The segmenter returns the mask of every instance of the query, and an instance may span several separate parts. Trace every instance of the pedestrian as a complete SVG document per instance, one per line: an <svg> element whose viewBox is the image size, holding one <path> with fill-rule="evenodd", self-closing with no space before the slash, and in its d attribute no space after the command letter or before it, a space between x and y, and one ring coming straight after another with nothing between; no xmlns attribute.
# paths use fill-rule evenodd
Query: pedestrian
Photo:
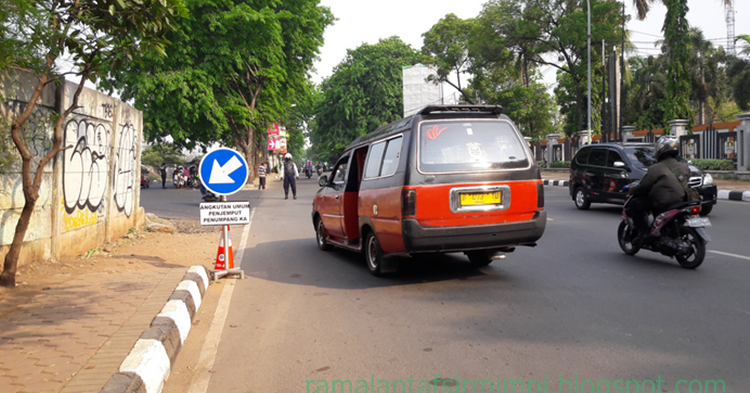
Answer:
<svg viewBox="0 0 750 393"><path fill-rule="evenodd" d="M292 156L290 153L286 153L282 167L281 174L284 183L283 185L284 189L285 197L284 199L288 199L289 188L291 187L293 195L293 199L297 200L296 193L296 179L300 176L296 164L292 160Z"/></svg>
<svg viewBox="0 0 750 393"><path fill-rule="evenodd" d="M159 167L162 180L162 186L164 190L166 187L166 183L167 171L167 167L165 162L163 162Z"/></svg>
<svg viewBox="0 0 750 393"><path fill-rule="evenodd" d="M265 190L266 186L266 167L264 163L259 164L258 172L259 184L258 188L261 190Z"/></svg>

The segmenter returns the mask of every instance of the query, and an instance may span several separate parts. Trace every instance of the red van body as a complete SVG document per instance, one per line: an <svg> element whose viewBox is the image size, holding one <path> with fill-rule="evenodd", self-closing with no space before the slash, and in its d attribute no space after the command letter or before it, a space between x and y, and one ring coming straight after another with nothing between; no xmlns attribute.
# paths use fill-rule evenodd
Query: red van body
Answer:
<svg viewBox="0 0 750 393"><path fill-rule="evenodd" d="M464 252L475 266L483 266L512 252L516 246L534 246L543 233L546 225L543 188L539 170L523 137L510 119L502 114L500 106L428 106L415 115L384 126L355 140L335 164L330 178L322 177L319 182L321 188L314 198L312 215L318 246L325 251L335 246L364 252L368 267L374 275L394 270L399 257L417 253Z"/></svg>

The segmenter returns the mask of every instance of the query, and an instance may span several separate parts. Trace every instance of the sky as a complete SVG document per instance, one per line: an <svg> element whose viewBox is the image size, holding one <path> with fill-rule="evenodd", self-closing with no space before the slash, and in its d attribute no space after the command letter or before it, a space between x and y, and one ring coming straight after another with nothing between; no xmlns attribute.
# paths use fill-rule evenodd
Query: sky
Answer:
<svg viewBox="0 0 750 393"><path fill-rule="evenodd" d="M320 60L315 63L316 72L313 76L313 81L318 84L325 78L331 75L334 67L344 59L347 49L354 49L364 43L375 44L381 39L396 36L416 49L422 49L422 35L447 14L452 13L463 19L478 16L486 0L382 0L375 2L366 2L354 0L321 0L321 5L329 7L337 20L333 26L329 26L324 35L325 42L320 54ZM727 28L724 6L717 0L688 0L688 20L691 26L696 26L703 30L705 38L712 40L715 46L726 46ZM654 48L653 42L662 38L661 28L663 24L666 9L659 0L654 3L645 21L639 21L635 18L636 10L631 0L626 0L626 13L632 16L626 28L631 31L631 41L635 42L639 55L658 54L659 50ZM750 21L750 0L735 0L735 35L750 34L750 25L741 21ZM551 67L542 68L546 85L554 83L554 73Z"/></svg>

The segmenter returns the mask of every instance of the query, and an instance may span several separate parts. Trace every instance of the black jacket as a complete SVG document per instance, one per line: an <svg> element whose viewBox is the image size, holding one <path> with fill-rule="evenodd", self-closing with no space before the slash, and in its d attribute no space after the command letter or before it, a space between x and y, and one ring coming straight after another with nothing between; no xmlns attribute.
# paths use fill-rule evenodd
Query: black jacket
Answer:
<svg viewBox="0 0 750 393"><path fill-rule="evenodd" d="M685 190L675 174L669 167L676 168L677 175L684 176L685 181L689 180L690 170L687 164L672 157L668 157L651 166L648 170L646 174L641 180L639 185L629 191L636 196L648 196L649 199L654 209L658 210L684 201L686 195Z"/></svg>

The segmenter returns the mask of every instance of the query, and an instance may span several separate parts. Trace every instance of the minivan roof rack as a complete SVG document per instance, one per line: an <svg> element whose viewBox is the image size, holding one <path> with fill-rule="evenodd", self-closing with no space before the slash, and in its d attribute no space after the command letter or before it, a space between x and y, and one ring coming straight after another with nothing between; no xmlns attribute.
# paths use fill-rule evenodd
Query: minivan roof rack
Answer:
<svg viewBox="0 0 750 393"><path fill-rule="evenodd" d="M418 113L422 115L427 115L436 112L465 112L488 113L502 114L503 108L499 105L432 105L424 108Z"/></svg>

